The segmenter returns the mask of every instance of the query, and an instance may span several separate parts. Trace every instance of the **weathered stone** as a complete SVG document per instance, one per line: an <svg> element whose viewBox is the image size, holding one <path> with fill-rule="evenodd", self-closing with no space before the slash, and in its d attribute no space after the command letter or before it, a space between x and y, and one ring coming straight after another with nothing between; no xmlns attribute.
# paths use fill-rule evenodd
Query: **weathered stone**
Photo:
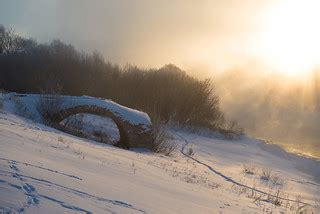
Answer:
<svg viewBox="0 0 320 214"><path fill-rule="evenodd" d="M52 123L58 124L65 119L70 116L75 114L84 113L88 113L111 118L115 123L119 129L120 139L119 143L117 145L120 147L128 148L133 147L151 148L153 137L151 123L149 127L144 124L140 124L138 125L130 123L126 118L123 118L106 108L93 105L79 105L68 108L66 108L60 111L53 114L54 115L51 119Z"/></svg>

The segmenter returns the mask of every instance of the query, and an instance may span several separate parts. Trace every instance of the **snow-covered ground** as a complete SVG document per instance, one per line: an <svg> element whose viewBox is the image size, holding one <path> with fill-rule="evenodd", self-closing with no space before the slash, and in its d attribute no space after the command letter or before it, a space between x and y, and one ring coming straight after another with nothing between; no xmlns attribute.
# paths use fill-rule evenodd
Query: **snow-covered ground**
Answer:
<svg viewBox="0 0 320 214"><path fill-rule="evenodd" d="M320 162L287 153L275 145L268 145L261 141L243 137L238 140L227 140L213 134L195 134L182 129L172 128L171 131L180 149L173 156L169 157L139 149L129 151L112 146L76 137L18 116L9 111L0 111L0 213L14 213L18 212L29 213L259 213L264 212L281 213L296 213L299 209L319 214L320 198ZM270 179L261 179L262 172L267 173L271 168ZM244 173L244 168L252 168L253 173ZM280 206L273 205L279 200Z"/></svg>

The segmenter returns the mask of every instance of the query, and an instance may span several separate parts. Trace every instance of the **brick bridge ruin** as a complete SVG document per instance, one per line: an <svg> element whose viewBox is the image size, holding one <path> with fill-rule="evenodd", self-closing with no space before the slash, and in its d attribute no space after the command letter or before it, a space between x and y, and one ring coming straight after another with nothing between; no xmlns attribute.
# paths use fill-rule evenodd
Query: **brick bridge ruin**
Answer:
<svg viewBox="0 0 320 214"><path fill-rule="evenodd" d="M152 143L153 139L151 123L149 124L135 124L115 112L112 111L106 107L102 107L94 105L77 105L72 107L64 109L54 114L51 120L51 122L58 124L70 116L81 113L85 113L97 115L111 118L114 122L119 130L120 140L117 145L125 148L136 147L151 148Z"/></svg>
<svg viewBox="0 0 320 214"><path fill-rule="evenodd" d="M53 95L36 95L14 94L14 97L18 97L27 106L33 106L35 98L39 100L40 107L42 104L42 109L45 108L45 111L50 111L51 116L45 119L50 125L60 130L65 131L84 137L80 130L74 133L75 129L71 131L65 126L61 122L70 116L81 113L98 115L99 116L111 118L114 122L119 130L120 140L116 145L125 148L135 147L148 148L152 149L153 139L153 132L151 120L146 113L125 107L112 101L85 96L80 97ZM40 116L42 121L44 116Z"/></svg>
<svg viewBox="0 0 320 214"><path fill-rule="evenodd" d="M36 94L22 94L13 93L6 95L23 107L28 114L21 115L39 122L47 122L52 126L63 131L69 131L61 122L70 116L82 113L92 114L104 117L107 117L112 119L116 125L119 131L120 139L116 146L126 148L135 147L148 148L152 148L154 138L152 124L150 118L146 113L125 107L112 101L86 96L77 97L73 96L69 96ZM50 112L50 117L44 118L43 112ZM71 133L75 135L80 133Z"/></svg>

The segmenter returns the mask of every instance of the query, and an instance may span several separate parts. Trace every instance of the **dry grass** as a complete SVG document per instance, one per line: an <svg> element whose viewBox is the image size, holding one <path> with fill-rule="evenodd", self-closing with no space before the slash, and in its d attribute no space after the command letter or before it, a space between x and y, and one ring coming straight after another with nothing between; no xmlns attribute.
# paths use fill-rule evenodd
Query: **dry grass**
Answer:
<svg viewBox="0 0 320 214"><path fill-rule="evenodd" d="M220 128L218 128L218 131L224 135L227 139L236 139L240 137L240 136L244 134L244 131L236 121L232 121L230 122L223 122L221 126L220 124Z"/></svg>
<svg viewBox="0 0 320 214"><path fill-rule="evenodd" d="M281 206L283 202L280 198L280 195L283 193L279 190L277 190L275 196L271 196L267 197L270 199L268 200L272 202L271 203L277 206Z"/></svg>
<svg viewBox="0 0 320 214"><path fill-rule="evenodd" d="M270 180L274 185L284 186L286 183L286 179L281 176L277 174L272 174Z"/></svg>
<svg viewBox="0 0 320 214"><path fill-rule="evenodd" d="M289 195L282 190L272 185L268 185L268 188L265 194L258 192L254 189L256 189L255 183L252 188L248 188L244 183L240 182L244 186L238 185L232 185L232 190L240 196L242 195L248 198L253 199L253 203L259 206L261 212L274 213L279 213L275 209L280 206L286 212L280 211L280 213L286 213L309 214L307 213L314 214L320 212L320 201L315 201L315 204L313 206L305 203L301 200L301 196L299 195L294 198ZM269 205L268 204L274 205L274 207ZM270 178L271 180L271 175ZM318 208L317 206L318 203Z"/></svg>
<svg viewBox="0 0 320 214"><path fill-rule="evenodd" d="M187 155L192 157L193 155L194 157L195 152L192 146L192 145L188 148L187 153Z"/></svg>
<svg viewBox="0 0 320 214"><path fill-rule="evenodd" d="M154 140L152 146L152 150L157 153L161 153L167 156L169 156L173 154L177 149L178 148L178 144L172 140L173 138L171 134L167 131L166 127L162 126L158 127L154 130Z"/></svg>
<svg viewBox="0 0 320 214"><path fill-rule="evenodd" d="M167 129L166 124L165 124L161 121L160 116L155 116L154 114L152 119L153 131L153 135L152 150L157 153L161 153L167 156L169 156L173 154L177 149L178 148L178 144L174 141L172 140L174 139Z"/></svg>
<svg viewBox="0 0 320 214"><path fill-rule="evenodd" d="M243 172L246 174L253 175L257 173L258 173L258 169L255 165L251 164L244 164L243 167Z"/></svg>
<svg viewBox="0 0 320 214"><path fill-rule="evenodd" d="M61 106L63 102L63 100L60 95L41 95L39 99L39 101L37 105L37 109L42 116L46 121L46 122L50 122L54 117L57 112L61 109Z"/></svg>
<svg viewBox="0 0 320 214"><path fill-rule="evenodd" d="M265 168L261 170L260 179L267 181L269 181L271 178L272 174L272 170L268 168Z"/></svg>
<svg viewBox="0 0 320 214"><path fill-rule="evenodd" d="M136 173L137 168L136 168L134 160L132 160L131 168L132 168L134 176Z"/></svg>
<svg viewBox="0 0 320 214"><path fill-rule="evenodd" d="M271 183L271 184L279 186L284 186L286 183L286 179L281 176L281 175L274 173L273 172L271 169L267 168L264 168L260 170L260 179Z"/></svg>

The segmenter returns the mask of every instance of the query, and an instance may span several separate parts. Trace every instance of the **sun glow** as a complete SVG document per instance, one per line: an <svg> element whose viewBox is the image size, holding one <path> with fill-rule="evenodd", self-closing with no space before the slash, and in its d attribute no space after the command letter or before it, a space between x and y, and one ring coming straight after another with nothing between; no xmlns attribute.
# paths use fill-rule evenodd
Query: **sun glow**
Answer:
<svg viewBox="0 0 320 214"><path fill-rule="evenodd" d="M266 21L266 27L262 34L260 49L265 60L275 66L279 70L291 75L303 75L310 72L316 66L320 64L320 1L316 0L285 0L272 9L268 15Z"/></svg>

